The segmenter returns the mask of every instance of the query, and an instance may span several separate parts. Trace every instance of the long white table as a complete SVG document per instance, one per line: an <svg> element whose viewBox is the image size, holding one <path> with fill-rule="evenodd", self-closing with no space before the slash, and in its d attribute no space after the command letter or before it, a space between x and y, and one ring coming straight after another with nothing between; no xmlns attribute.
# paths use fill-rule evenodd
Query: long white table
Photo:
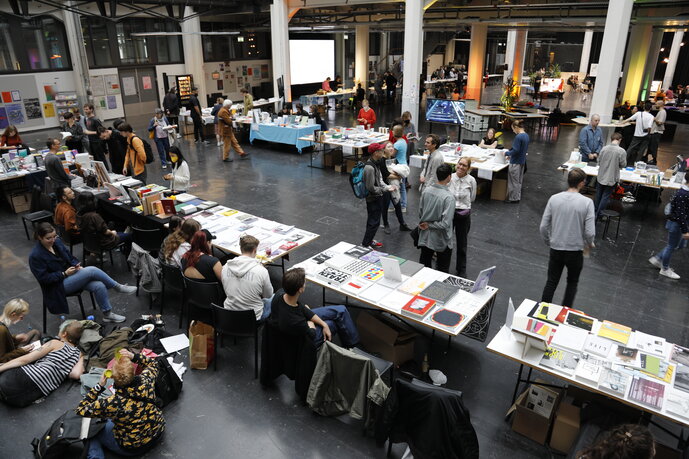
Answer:
<svg viewBox="0 0 689 459"><path fill-rule="evenodd" d="M671 179L667 179L663 178L660 185L648 182L647 179L648 172L636 169L632 171L625 169L620 169L620 181L640 185L646 187L657 189L670 189L677 190L681 188L681 184ZM574 168L580 168L589 176L594 177L598 176L599 166L591 166L586 163L582 163L569 161L558 167L559 171L566 172ZM663 173L660 171L656 171L656 173Z"/></svg>
<svg viewBox="0 0 689 459"><path fill-rule="evenodd" d="M318 141L314 141L314 135L302 136L298 140L327 145L333 148L342 148L343 154L343 164L346 158L351 158L358 159L363 149L374 143L382 143L388 141L389 137L389 132L377 132L373 130L361 131L355 128L339 128L341 137L335 138L330 131L323 133L323 137ZM314 150L311 152L310 167L319 168L313 165L313 156L319 153ZM347 137L345 139L345 132Z"/></svg>
<svg viewBox="0 0 689 459"><path fill-rule="evenodd" d="M472 159L471 169L476 170L479 178L493 181L493 174L506 169L509 165L501 160L501 155L504 159L503 149L484 149L474 145L461 144L461 150L458 155L456 149L460 144L454 143L442 145L439 149L443 155L445 163L455 166L462 157L467 157ZM410 158L410 166L422 168L427 159L427 155L422 156L413 154Z"/></svg>

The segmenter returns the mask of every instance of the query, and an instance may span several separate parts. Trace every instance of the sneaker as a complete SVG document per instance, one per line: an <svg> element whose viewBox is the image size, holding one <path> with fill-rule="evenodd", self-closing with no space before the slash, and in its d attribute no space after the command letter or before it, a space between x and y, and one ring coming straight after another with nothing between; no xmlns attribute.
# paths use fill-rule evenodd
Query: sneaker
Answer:
<svg viewBox="0 0 689 459"><path fill-rule="evenodd" d="M103 320L104 322L113 323L120 323L125 321L127 317L120 315L116 314L111 311L106 312L108 313L104 313Z"/></svg>
<svg viewBox="0 0 689 459"><path fill-rule="evenodd" d="M655 256L652 256L652 257L648 259L648 262L658 269L662 269L662 265L660 259Z"/></svg>
<svg viewBox="0 0 689 459"><path fill-rule="evenodd" d="M181 139L182 137L182 135L178 133L176 136L176 138Z"/></svg>
<svg viewBox="0 0 689 459"><path fill-rule="evenodd" d="M407 212L407 208L406 207L402 207L402 213L406 213Z"/></svg>
<svg viewBox="0 0 689 459"><path fill-rule="evenodd" d="M382 247L383 245L382 243L375 240L374 239L370 245L370 247L374 249Z"/></svg>
<svg viewBox="0 0 689 459"><path fill-rule="evenodd" d="M117 284L113 289L118 292L120 293L129 294L135 294L137 289L136 286L129 286L125 284Z"/></svg>
<svg viewBox="0 0 689 459"><path fill-rule="evenodd" d="M216 145L216 146L220 146L223 144L221 142L217 142Z"/></svg>
<svg viewBox="0 0 689 459"><path fill-rule="evenodd" d="M167 169L167 164L162 164L162 169Z"/></svg>
<svg viewBox="0 0 689 459"><path fill-rule="evenodd" d="M387 234L391 234L391 230L389 225L385 225L384 228L384 233Z"/></svg>
<svg viewBox="0 0 689 459"><path fill-rule="evenodd" d="M680 276L674 272L675 271L671 268L664 269L662 267L660 270L660 275L670 278L675 280L680 279Z"/></svg>
<svg viewBox="0 0 689 459"><path fill-rule="evenodd" d="M224 161L222 162L233 162L233 159L231 158L227 158L222 160Z"/></svg>
<svg viewBox="0 0 689 459"><path fill-rule="evenodd" d="M249 157L249 153L243 153L245 154L240 154L240 159L245 160L243 159L248 159Z"/></svg>
<svg viewBox="0 0 689 459"><path fill-rule="evenodd" d="M207 145L211 143L210 142L206 140L203 140L203 144Z"/></svg>

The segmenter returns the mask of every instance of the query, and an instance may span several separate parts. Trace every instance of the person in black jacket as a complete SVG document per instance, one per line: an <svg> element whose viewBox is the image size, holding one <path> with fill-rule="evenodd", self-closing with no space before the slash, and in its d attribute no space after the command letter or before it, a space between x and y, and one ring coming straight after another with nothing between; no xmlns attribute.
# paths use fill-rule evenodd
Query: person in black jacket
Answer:
<svg viewBox="0 0 689 459"><path fill-rule="evenodd" d="M163 100L163 108L168 119L171 125L177 125L180 107L179 106L179 99L176 92L176 88L172 87L169 91L165 96Z"/></svg>
<svg viewBox="0 0 689 459"><path fill-rule="evenodd" d="M117 130L113 128L106 128L101 125L98 129L99 137L103 142L109 156L112 167L114 171L122 171L124 167L125 155L126 155L127 141L125 137Z"/></svg>
<svg viewBox="0 0 689 459"><path fill-rule="evenodd" d="M96 301L103 312L103 322L123 323L126 317L113 313L107 290L112 289L121 293L132 294L136 293L136 287L120 284L111 278L97 267L82 267L78 260L72 255L57 236L55 229L50 223L44 222L37 225L34 237L37 241L29 257L29 267L41 286L44 305L52 314L60 314L69 313L69 309L66 296L84 290L91 292L95 295Z"/></svg>

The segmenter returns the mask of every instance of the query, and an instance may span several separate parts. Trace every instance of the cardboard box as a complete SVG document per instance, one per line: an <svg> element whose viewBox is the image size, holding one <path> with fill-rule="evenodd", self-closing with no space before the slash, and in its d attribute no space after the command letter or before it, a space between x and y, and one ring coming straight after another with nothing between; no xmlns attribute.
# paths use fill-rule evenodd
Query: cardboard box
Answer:
<svg viewBox="0 0 689 459"><path fill-rule="evenodd" d="M6 195L7 200L9 203L13 212L18 213L29 211L31 207L31 193L27 192L14 192Z"/></svg>
<svg viewBox="0 0 689 459"><path fill-rule="evenodd" d="M338 165L342 163L342 150L333 150L332 152L324 153L323 158L323 167L332 167Z"/></svg>
<svg viewBox="0 0 689 459"><path fill-rule="evenodd" d="M366 351L380 355L380 357L393 363L399 365L413 359L414 355L414 345L417 333L408 329L403 322L394 320L380 315L375 316L366 312L362 312L358 315L356 323L359 333L360 341Z"/></svg>
<svg viewBox="0 0 689 459"><path fill-rule="evenodd" d="M580 427L580 408L569 403L562 402L559 406L555 418L549 445L552 448L563 453L568 453L576 439L579 433Z"/></svg>
<svg viewBox="0 0 689 459"><path fill-rule="evenodd" d="M491 200L505 200L507 197L507 179L499 179L495 178L492 180L491 191Z"/></svg>
<svg viewBox="0 0 689 459"><path fill-rule="evenodd" d="M514 405L509 409L507 414L515 413L512 423L512 430L543 445L545 445L549 435L553 420L561 394L560 391L535 384L531 384L529 388L518 397Z"/></svg>

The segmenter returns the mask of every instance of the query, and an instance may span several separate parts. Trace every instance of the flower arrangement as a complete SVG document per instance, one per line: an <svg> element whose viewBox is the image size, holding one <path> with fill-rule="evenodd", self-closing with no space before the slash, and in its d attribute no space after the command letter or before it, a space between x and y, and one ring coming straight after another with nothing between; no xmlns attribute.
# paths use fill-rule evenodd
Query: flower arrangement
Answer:
<svg viewBox="0 0 689 459"><path fill-rule="evenodd" d="M518 84L511 78L503 85L503 93L500 99L500 103L504 111L512 111L514 103L519 100L519 94L520 88Z"/></svg>

